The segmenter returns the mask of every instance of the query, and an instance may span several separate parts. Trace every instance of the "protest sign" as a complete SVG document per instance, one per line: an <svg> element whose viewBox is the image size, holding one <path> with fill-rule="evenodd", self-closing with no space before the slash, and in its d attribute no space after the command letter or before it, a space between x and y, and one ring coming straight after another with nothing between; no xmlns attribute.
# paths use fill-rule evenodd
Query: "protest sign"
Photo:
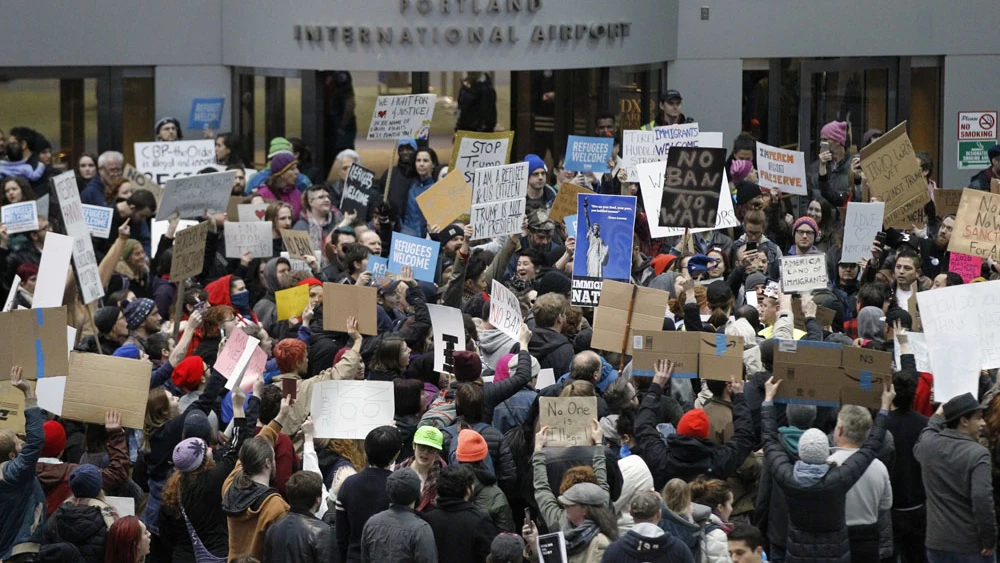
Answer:
<svg viewBox="0 0 1000 563"><path fill-rule="evenodd" d="M670 296L668 292L656 289L633 285L629 283L607 280L603 282L599 303L594 315L592 347L596 349L619 353L632 353L631 331L641 330L662 331L664 317L669 303Z"/></svg>
<svg viewBox="0 0 1000 563"><path fill-rule="evenodd" d="M636 198L632 196L598 195L578 194L578 217L583 218L578 223L572 282L572 305L593 307L598 305L604 280L629 281L631 276L632 247L636 209Z"/></svg>
<svg viewBox="0 0 1000 563"><path fill-rule="evenodd" d="M589 433L590 424L592 420L597 418L597 404L596 397L541 397L539 401L540 427L549 426L546 436L546 446L554 447L590 446L592 442Z"/></svg>
<svg viewBox="0 0 1000 563"><path fill-rule="evenodd" d="M195 175L166 180L163 199L157 209L156 220L170 220L176 212L183 219L193 219L202 217L210 213L225 213L228 209L231 191L235 176L235 170L215 173Z"/></svg>
<svg viewBox="0 0 1000 563"><path fill-rule="evenodd" d="M416 200L423 214L428 225L436 225L442 228L450 224L461 216L470 213L472 197L472 192L463 175L453 169L446 176L417 197Z"/></svg>
<svg viewBox="0 0 1000 563"><path fill-rule="evenodd" d="M376 101L368 133L367 140L396 140L402 138L424 139L428 137L436 100L436 94L417 94L415 95L379 96Z"/></svg>
<svg viewBox="0 0 1000 563"><path fill-rule="evenodd" d="M225 97L215 97L211 98L193 98L188 123L188 131L195 131L207 129L215 131L219 129L222 119L223 111L225 103Z"/></svg>
<svg viewBox="0 0 1000 563"><path fill-rule="evenodd" d="M154 221L151 222L150 230L151 232L151 247L154 259L157 255L160 241L167 231L169 227L169 221ZM197 221L181 219L177 222L177 226L174 232L175 236L182 231L198 224Z"/></svg>
<svg viewBox="0 0 1000 563"><path fill-rule="evenodd" d="M162 185L169 179L192 175L206 169L217 170L215 148L213 139L185 140L169 142L134 142L135 167L138 171L146 175L156 184ZM225 207L216 209L221 211Z"/></svg>
<svg viewBox="0 0 1000 563"><path fill-rule="evenodd" d="M881 231L885 206L884 202L867 203L849 202L847 206L847 211L844 226L843 245L841 263L857 263L863 259L871 257L871 250L876 234Z"/></svg>
<svg viewBox="0 0 1000 563"><path fill-rule="evenodd" d="M943 402L968 392L975 398L979 393L980 368L982 361L979 347L964 334L952 333L943 333L927 341L933 379L934 402Z"/></svg>
<svg viewBox="0 0 1000 563"><path fill-rule="evenodd" d="M152 366L149 361L72 351L70 355L63 405L63 417L72 420L104 425L106 410L117 410L121 416L123 428L142 429L149 392L149 381Z"/></svg>
<svg viewBox="0 0 1000 563"><path fill-rule="evenodd" d="M226 220L239 220L239 205L243 205L244 196L236 196L230 195L227 206L226 215Z"/></svg>
<svg viewBox="0 0 1000 563"><path fill-rule="evenodd" d="M967 188L963 190L948 248L949 252L965 254L980 258L992 258L1000 261L1000 195L992 194Z"/></svg>
<svg viewBox="0 0 1000 563"><path fill-rule="evenodd" d="M466 344L464 324L462 314L458 309L441 305L428 304L427 307L432 321L434 346L434 371L443 372L454 375L454 369L452 356L454 352L466 349Z"/></svg>
<svg viewBox="0 0 1000 563"><path fill-rule="evenodd" d="M366 271L371 272L376 283L380 283L387 277L388 271L388 259L376 256L369 256L368 261L368 267Z"/></svg>
<svg viewBox="0 0 1000 563"><path fill-rule="evenodd" d="M537 544L537 551L539 555L540 563L567 563L568 559L565 539L563 531L559 531L553 533L538 535L536 540Z"/></svg>
<svg viewBox="0 0 1000 563"><path fill-rule="evenodd" d="M514 340L519 342L520 334L520 329L523 322L520 303L516 295L501 283L493 279L490 297L490 311L489 320L490 324Z"/></svg>
<svg viewBox="0 0 1000 563"><path fill-rule="evenodd" d="M375 173L353 162L349 170L343 186L342 197L339 207L344 214L355 212L358 218L367 221L368 212L371 207L376 194L373 188Z"/></svg>
<svg viewBox="0 0 1000 563"><path fill-rule="evenodd" d="M907 340L910 353L914 356L916 364L917 371L930 373L932 372L929 353L928 345L924 334L919 332L906 332ZM902 354L898 337L894 335L894 341L895 365L897 370L901 369L901 358Z"/></svg>
<svg viewBox="0 0 1000 563"><path fill-rule="evenodd" d="M39 230L37 208L35 200L10 204L0 207L0 223L6 227L7 233L9 235L25 232L33 232ZM47 215L47 208L44 213Z"/></svg>
<svg viewBox="0 0 1000 563"><path fill-rule="evenodd" d="M523 162L515 164L476 169L475 181L472 193L471 220L474 240L489 239L521 232L525 215L526 197L528 186L528 163Z"/></svg>
<svg viewBox="0 0 1000 563"><path fill-rule="evenodd" d="M154 195L158 205L162 200L163 194L163 190L161 186L153 181L150 177L140 172L130 164L126 163L123 170L123 178L129 181L134 187L133 192L141 189L149 191Z"/></svg>
<svg viewBox="0 0 1000 563"><path fill-rule="evenodd" d="M962 277L963 283L969 283L974 279L982 276L982 258L970 256L969 255L951 252L949 262L949 271L959 274Z"/></svg>
<svg viewBox="0 0 1000 563"><path fill-rule="evenodd" d="M654 330L633 330L629 342L633 357L633 376L654 377L656 362L663 359L671 360L675 363L673 377L690 379L695 378L728 381L733 377L740 378L742 371L742 359L743 341L740 337L708 333L658 330L662 327L662 320L660 327Z"/></svg>
<svg viewBox="0 0 1000 563"><path fill-rule="evenodd" d="M404 265L412 268L415 279L434 283L440 246L439 242L410 236L397 232L393 232L391 240L388 273L400 274Z"/></svg>
<svg viewBox="0 0 1000 563"><path fill-rule="evenodd" d="M358 286L345 284L323 283L324 292L323 323L324 330L344 332L347 318L351 316L357 317L359 333L366 335L377 335L377 288L370 286Z"/></svg>
<svg viewBox="0 0 1000 563"><path fill-rule="evenodd" d="M204 270L206 238L210 228L209 219L197 225L179 232L175 233L175 237L170 272L170 281L179 282L200 274Z"/></svg>
<svg viewBox="0 0 1000 563"><path fill-rule="evenodd" d="M767 145L758 141L756 145L756 163L759 184L762 189L769 189L776 188L784 193L799 195L807 195L806 168L804 152L784 149Z"/></svg>
<svg viewBox="0 0 1000 563"><path fill-rule="evenodd" d="M28 310L24 309L7 312L0 314L0 342L5 343L0 348L0 366L6 366L8 369L0 369L0 381L9 380L9 365L22 365L24 379L37 379L46 377L67 375L68 369L67 359L68 343L66 337L67 316L66 307L49 308Z"/></svg>
<svg viewBox="0 0 1000 563"><path fill-rule="evenodd" d="M568 236L574 236L577 231L577 223L578 215L572 215L570 216L565 216L563 219L564 225L565 223L566 231Z"/></svg>
<svg viewBox="0 0 1000 563"><path fill-rule="evenodd" d="M5 384L0 386L0 430L11 430L18 433L25 433L25 419L24 415L25 403L25 398L21 390L10 385ZM29 381L29 386L36 387L34 382Z"/></svg>
<svg viewBox="0 0 1000 563"><path fill-rule="evenodd" d="M828 282L828 275L826 265L826 257L822 254L807 254L809 255L786 256L781 257L780 268L783 293L807 293L813 290L827 288Z"/></svg>
<svg viewBox="0 0 1000 563"><path fill-rule="evenodd" d="M315 251L313 248L311 239L308 232L304 231L284 229L280 229L280 235L288 252L290 257L300 260L304 260L306 256L311 256L315 257Z"/></svg>
<svg viewBox="0 0 1000 563"><path fill-rule="evenodd" d="M267 203L255 204L246 204L240 203L237 207L237 217L239 222L261 222L265 220L266 211L269 206Z"/></svg>
<svg viewBox="0 0 1000 563"><path fill-rule="evenodd" d="M1000 315L1000 281L990 281L973 284L966 284L916 293L922 327L928 343L936 341L950 333L961 335L973 346L977 346L981 353L982 370L1000 367L1000 331L995 329L996 320ZM957 350L952 353L958 354Z"/></svg>
<svg viewBox="0 0 1000 563"><path fill-rule="evenodd" d="M553 368L542 368L539 372L536 382L535 388L540 390L550 386L555 385L555 376Z"/></svg>
<svg viewBox="0 0 1000 563"><path fill-rule="evenodd" d="M238 383L245 394L252 391L254 384L264 373L268 359L267 353L257 344L252 349L249 361L243 370L242 375L227 381L226 389L232 391Z"/></svg>
<svg viewBox="0 0 1000 563"><path fill-rule="evenodd" d="M68 171L54 178L52 182L66 234L73 238L72 255L78 285L84 304L88 304L104 296L104 286L101 282L98 265L89 229L84 214L74 171Z"/></svg>
<svg viewBox="0 0 1000 563"><path fill-rule="evenodd" d="M120 497L105 495L104 499L108 504L114 508L120 519L128 516L135 516L135 497Z"/></svg>
<svg viewBox="0 0 1000 563"><path fill-rule="evenodd" d="M91 236L105 239L109 237L113 219L114 208L95 205L82 204L83 211L88 230Z"/></svg>
<svg viewBox="0 0 1000 563"><path fill-rule="evenodd" d="M287 320L293 317L298 317L309 303L310 285L300 285L275 292L275 298L277 309L277 321Z"/></svg>
<svg viewBox="0 0 1000 563"><path fill-rule="evenodd" d="M884 219L884 226L905 229L911 228L908 218L921 210L929 200L927 184L906 131L905 121L861 150L861 165L871 190L871 196L886 204Z"/></svg>
<svg viewBox="0 0 1000 563"><path fill-rule="evenodd" d="M647 217L658 218L660 214L660 206L663 196L663 186L665 178L666 162L654 162L639 165L639 182ZM723 170L723 181L719 191L719 200L714 227L688 229L690 233L700 233L720 229L736 227L740 224L735 215L732 198L730 193L727 174ZM652 239L675 236L681 236L686 232L684 228L657 225L656 220L648 222Z"/></svg>
<svg viewBox="0 0 1000 563"><path fill-rule="evenodd" d="M717 221L717 214L721 197L721 188L726 187L724 168L726 155L725 149L682 147L675 147L667 156L659 218L659 226L682 228L714 228Z"/></svg>
<svg viewBox="0 0 1000 563"><path fill-rule="evenodd" d="M509 163L514 131L498 132L481 132L457 131L449 166L450 171L460 170L466 184L471 187L474 183L475 171L480 168L501 166Z"/></svg>
<svg viewBox="0 0 1000 563"><path fill-rule="evenodd" d="M594 137L589 137L570 135L567 141L567 145L564 169L577 172L603 174L611 172L607 164L612 155L614 142L614 138Z"/></svg>
<svg viewBox="0 0 1000 563"><path fill-rule="evenodd" d="M64 400L67 376L50 376L36 380L35 388L36 395L39 407L55 415L61 416Z"/></svg>
<svg viewBox="0 0 1000 563"><path fill-rule="evenodd" d="M32 309L37 309L62 306L74 243L74 238L51 232L46 235L44 247L40 261L35 290L32 303Z"/></svg>
<svg viewBox="0 0 1000 563"><path fill-rule="evenodd" d="M550 208L548 217L554 222L562 221L566 216L577 216L578 194L594 194L594 190L572 183L562 183L551 208ZM575 236L575 230L567 232L572 236Z"/></svg>
<svg viewBox="0 0 1000 563"><path fill-rule="evenodd" d="M804 331L806 331L806 318L802 308L802 300L801 295L796 294L792 296L792 304L793 322L794 328ZM823 328L830 327L837 312L826 307L817 304L815 318ZM753 291L751 294L756 295Z"/></svg>
<svg viewBox="0 0 1000 563"><path fill-rule="evenodd" d="M19 276L15 274L11 283L11 287L5 300L2 312L7 312L11 310L17 295L19 286L20 286L22 280Z"/></svg>
<svg viewBox="0 0 1000 563"><path fill-rule="evenodd" d="M218 354L215 362L212 367L228 380L239 376L246 367L249 362L254 350L259 345L259 340L250 336L240 327L235 327L231 333L227 335L225 346Z"/></svg>
<svg viewBox="0 0 1000 563"><path fill-rule="evenodd" d="M883 383L892 380L892 357L891 353L825 342L782 340L776 348L773 373L775 378L783 380L776 397L776 402L834 406L844 403L876 408L880 406Z"/></svg>
<svg viewBox="0 0 1000 563"><path fill-rule="evenodd" d="M395 404L393 383L385 381L367 381L333 380L319 382L312 387L310 409L313 419L315 438L364 440L371 431L380 426L393 425Z"/></svg>
<svg viewBox="0 0 1000 563"><path fill-rule="evenodd" d="M252 258L269 258L273 256L272 227L269 222L259 222L243 223L226 221L224 225L224 237L226 249L226 257L240 259L244 252L250 252Z"/></svg>
<svg viewBox="0 0 1000 563"><path fill-rule="evenodd" d="M956 214L958 210L963 191L960 189L948 189L934 188L934 196L936 215L939 217L943 217Z"/></svg>
<svg viewBox="0 0 1000 563"><path fill-rule="evenodd" d="M637 165L645 163L663 161L667 159L671 147L694 147L698 146L700 134L698 123L682 124L656 127L651 131L623 131L622 165L626 167L629 183L638 181Z"/></svg>

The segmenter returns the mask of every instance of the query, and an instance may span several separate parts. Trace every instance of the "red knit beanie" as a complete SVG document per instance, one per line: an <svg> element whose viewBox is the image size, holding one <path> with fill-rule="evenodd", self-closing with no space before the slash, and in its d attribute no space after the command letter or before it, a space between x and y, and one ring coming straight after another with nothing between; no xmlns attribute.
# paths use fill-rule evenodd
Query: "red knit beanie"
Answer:
<svg viewBox="0 0 1000 563"><path fill-rule="evenodd" d="M464 429L459 433L456 451L456 459L460 462L477 462L486 458L489 453L487 444L484 438L476 430Z"/></svg>
<svg viewBox="0 0 1000 563"><path fill-rule="evenodd" d="M701 409L692 409L683 415L678 423L677 432L679 435L707 439L710 432L710 421L705 411Z"/></svg>
<svg viewBox="0 0 1000 563"><path fill-rule="evenodd" d="M197 356L188 356L176 366L172 374L172 381L178 387L186 391L190 391L195 389L200 385L204 372L204 363L201 357Z"/></svg>
<svg viewBox="0 0 1000 563"><path fill-rule="evenodd" d="M44 432L44 443L41 455L44 457L57 457L65 448L67 439L64 427L58 421L48 421L43 424Z"/></svg>

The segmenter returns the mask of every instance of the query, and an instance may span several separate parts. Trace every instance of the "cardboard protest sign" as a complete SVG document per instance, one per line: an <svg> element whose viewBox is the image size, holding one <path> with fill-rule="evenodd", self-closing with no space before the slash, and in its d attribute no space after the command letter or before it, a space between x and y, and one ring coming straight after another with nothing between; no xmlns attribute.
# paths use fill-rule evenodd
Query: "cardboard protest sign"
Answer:
<svg viewBox="0 0 1000 563"><path fill-rule="evenodd" d="M844 235L841 262L857 263L861 260L871 256L871 248L877 233L882 230L882 224L885 207L885 202L866 203L848 202L844 228Z"/></svg>
<svg viewBox="0 0 1000 563"><path fill-rule="evenodd" d="M666 171L666 162L652 162L638 165L639 182L647 217L659 217ZM732 198L730 193L727 174L723 170L723 181L719 191L719 197L715 225L710 228L698 228L688 229L692 233L700 233L725 228L736 227L740 224L735 215ZM658 238L680 236L686 232L684 228L657 225L655 221L650 221L649 226L652 238Z"/></svg>
<svg viewBox="0 0 1000 563"><path fill-rule="evenodd" d="M52 232L47 233L38 272L36 286L32 303L32 309L38 309L62 306L73 249L75 239L71 237Z"/></svg>
<svg viewBox="0 0 1000 563"><path fill-rule="evenodd" d="M323 283L324 292L323 323L324 330L343 332L345 331L347 317L352 316L357 317L359 333L366 335L377 335L377 288L369 286L358 286L345 284Z"/></svg>
<svg viewBox="0 0 1000 563"><path fill-rule="evenodd" d="M949 252L965 254L980 258L992 258L1000 261L1000 199L1000 195L993 194L966 188L963 193L955 219L954 227L948 247Z"/></svg>
<svg viewBox="0 0 1000 563"><path fill-rule="evenodd" d="M472 198L472 192L463 174L452 169L448 174L429 189L415 198L423 214L428 225L437 225L443 229L461 216L470 213Z"/></svg>
<svg viewBox="0 0 1000 563"><path fill-rule="evenodd" d="M104 296L104 287L101 282L98 265L89 229L84 214L74 172L70 171L59 175L52 180L53 190L56 196L66 234L73 238L72 254L78 286L82 296L84 304L88 304Z"/></svg>
<svg viewBox="0 0 1000 563"><path fill-rule="evenodd" d="M84 216L90 235L97 238L109 238L113 219L114 208L95 205L82 204Z"/></svg>
<svg viewBox="0 0 1000 563"><path fill-rule="evenodd" d="M300 315L309 303L310 285L301 285L282 290L275 292L275 298L277 309L277 321L287 320Z"/></svg>
<svg viewBox="0 0 1000 563"><path fill-rule="evenodd" d="M38 214L35 200L10 204L0 207L0 223L6 227L8 235L20 233L37 231L39 229L38 222Z"/></svg>
<svg viewBox="0 0 1000 563"><path fill-rule="evenodd" d="M955 215L958 210L963 192L961 189L948 189L934 188L934 196L936 215L939 217L945 217L949 215Z"/></svg>
<svg viewBox="0 0 1000 563"><path fill-rule="evenodd" d="M133 192L140 189L150 191L154 196L158 204L162 201L163 193L163 188L159 184L155 183L151 177L139 171L130 164L126 163L123 169L123 178L127 180L132 184L134 188ZM213 145L213 155L214 153L214 143Z"/></svg>
<svg viewBox="0 0 1000 563"><path fill-rule="evenodd" d="M591 346L596 349L619 353L633 353L631 335L638 330L660 331L663 327L663 321L670 299L669 292L610 280L606 280L603 284L598 306L594 314L593 332Z"/></svg>
<svg viewBox="0 0 1000 563"><path fill-rule="evenodd" d="M449 166L450 171L460 170L465 183L470 187L474 185L475 171L480 168L501 166L509 163L514 131L498 132L481 132L457 131Z"/></svg>
<svg viewBox="0 0 1000 563"><path fill-rule="evenodd" d="M313 418L315 437L329 439L350 439L363 440L371 431L380 426L392 425L394 417L394 390L392 382L378 381L333 380L320 382L312 386L310 410Z"/></svg>
<svg viewBox="0 0 1000 563"><path fill-rule="evenodd" d="M759 184L762 189L769 189L776 188L785 193L797 195L807 195L806 167L805 156L803 152L783 149L756 142L756 163Z"/></svg>
<svg viewBox="0 0 1000 563"><path fill-rule="evenodd" d="M230 195L226 212L226 220L232 220L239 221L239 206L243 204L244 197Z"/></svg>
<svg viewBox="0 0 1000 563"><path fill-rule="evenodd" d="M66 376L68 371L67 354L68 349L66 335L67 315L65 307L15 310L0 314L0 342L5 343L0 348L0 381L10 380L9 367L15 365L22 366L24 379L35 379L54 376Z"/></svg>
<svg viewBox="0 0 1000 563"><path fill-rule="evenodd" d="M526 197L528 186L528 163L522 162L516 164L476 169L475 181L472 193L471 220L474 240L495 238L521 232L525 215Z"/></svg>
<svg viewBox="0 0 1000 563"><path fill-rule="evenodd" d="M209 220L205 220L197 225L176 233L174 242L170 273L170 281L179 282L200 274L204 270L206 238L210 228Z"/></svg>
<svg viewBox="0 0 1000 563"><path fill-rule="evenodd" d="M415 279L423 281L433 282L435 277L440 246L440 242L410 236L397 232L393 232L391 240L388 268L388 273L400 274L404 265L412 268Z"/></svg>
<svg viewBox="0 0 1000 563"><path fill-rule="evenodd" d="M151 230L151 247L153 254L153 258L157 257L159 242L166 233L169 227L169 221L154 221L151 222L150 232ZM186 229L198 225L197 221L181 219L177 222L177 226L175 230L175 235Z"/></svg>
<svg viewBox="0 0 1000 563"><path fill-rule="evenodd" d="M290 257L295 259L304 260L306 256L316 256L309 233L305 231L281 229L280 234L286 248Z"/></svg>
<svg viewBox="0 0 1000 563"><path fill-rule="evenodd" d="M720 200L720 190L725 184L725 149L681 147L674 147L667 156L658 226L684 228L714 228Z"/></svg>
<svg viewBox="0 0 1000 563"><path fill-rule="evenodd" d="M592 420L597 418L597 404L596 397L539 397L539 408L540 426L549 428L546 437L546 446L554 447L590 446L592 442L589 433L590 424Z"/></svg>
<svg viewBox="0 0 1000 563"><path fill-rule="evenodd" d="M980 367L982 363L981 351L974 341L964 334L954 333L939 334L935 339L928 338L927 342L933 380L934 402L945 402L964 393L971 393L974 398L979 394Z"/></svg>
<svg viewBox="0 0 1000 563"><path fill-rule="evenodd" d="M376 101L368 133L367 140L396 140L402 138L424 139L428 137L436 100L436 94L417 94L415 95L379 96Z"/></svg>
<svg viewBox="0 0 1000 563"><path fill-rule="evenodd" d="M339 207L344 214L355 212L359 218L367 220L369 210L376 195L374 188L375 173L353 162L344 181L342 196Z"/></svg>
<svg viewBox="0 0 1000 563"><path fill-rule="evenodd" d="M923 329L922 319L920 315L916 292L909 298L907 310L912 319L912 327L914 331L922 331Z"/></svg>
<svg viewBox="0 0 1000 563"><path fill-rule="evenodd" d="M775 402L810 404L821 406L835 406L841 404L854 404L875 409L880 406L883 382L892 379L892 357L890 353L855 347L843 347L839 344L825 342L781 340L775 353L773 374L778 379L784 380L776 395Z"/></svg>
<svg viewBox="0 0 1000 563"><path fill-rule="evenodd" d="M523 322L520 303L516 295L501 283L493 279L490 297L490 309L489 322L493 326L516 341L519 340L521 326Z"/></svg>
<svg viewBox="0 0 1000 563"><path fill-rule="evenodd" d="M614 138L596 137L588 137L571 135L568 137L564 169L577 172L604 174L611 171L607 164L612 155L614 142Z"/></svg>
<svg viewBox="0 0 1000 563"><path fill-rule="evenodd" d="M962 335L971 346L979 349L981 353L982 370L1000 367L1000 332L995 328L996 320L1000 315L1000 281L990 281L973 284L966 284L916 293L922 327L928 343L944 338L949 333ZM962 353L953 349L953 354Z"/></svg>
<svg viewBox="0 0 1000 563"><path fill-rule="evenodd" d="M224 168L216 165L216 156L213 139L185 140L169 142L158 141L154 142L134 142L135 167L138 171L146 175L156 184L165 184L168 179L189 176L206 169L219 170ZM222 207L215 210L220 211L226 208Z"/></svg>
<svg viewBox="0 0 1000 563"><path fill-rule="evenodd" d="M906 122L904 121L861 151L861 165L871 190L871 196L886 204L884 219L884 226L905 229L910 228L908 218L920 210L929 200L927 183L922 173L906 130Z"/></svg>
<svg viewBox="0 0 1000 563"><path fill-rule="evenodd" d="M594 307L598 304L604 280L628 282L631 276L632 245L636 210L636 198L632 196L578 194L578 224L574 257L571 303L576 306Z"/></svg>
<svg viewBox="0 0 1000 563"><path fill-rule="evenodd" d="M26 420L24 415L25 403L25 399L23 393L18 389L8 384L0 385L0 430L12 430L18 433L24 433ZM34 383L29 381L29 386L35 387Z"/></svg>
<svg viewBox="0 0 1000 563"><path fill-rule="evenodd" d="M806 332L806 318L802 310L802 301L800 295L793 295L792 300L792 308L794 329L795 328ZM822 305L817 305L815 318L819 323L821 327L827 327L831 325L837 312Z"/></svg>
<svg viewBox="0 0 1000 563"><path fill-rule="evenodd" d="M466 344L464 324L462 314L458 309L441 305L428 304L427 307L431 317L433 329L434 349L434 371L443 372L454 375L454 371L452 355L455 351L465 350Z"/></svg>
<svg viewBox="0 0 1000 563"><path fill-rule="evenodd" d="M98 424L104 424L106 411L114 409L122 416L122 427L134 429L143 428L152 364L148 361L72 351L70 355L63 405L63 417L67 419Z"/></svg>
<svg viewBox="0 0 1000 563"><path fill-rule="evenodd" d="M828 274L826 264L826 258L824 254L807 254L809 255L783 256L780 260L780 265L782 289L783 293L806 293L816 289L825 289L828 285Z"/></svg>
<svg viewBox="0 0 1000 563"><path fill-rule="evenodd" d="M578 194L594 194L593 190L573 183L562 183L554 201L552 206L549 211L549 218L554 222L558 222L562 220L567 216L577 216ZM572 233L576 233L575 229Z"/></svg>
<svg viewBox="0 0 1000 563"><path fill-rule="evenodd" d="M243 223L226 221L224 225L224 236L227 258L242 258L244 252L250 252L252 258L269 258L273 256L272 227L269 222L257 222Z"/></svg>
<svg viewBox="0 0 1000 563"><path fill-rule="evenodd" d="M728 381L734 377L741 379L743 367L743 338L721 334L678 331L646 330L634 330L630 339L633 352L633 375L651 377L655 375L655 365L658 360L667 359L675 363L673 377L682 378L697 378L724 381Z"/></svg>
<svg viewBox="0 0 1000 563"><path fill-rule="evenodd" d="M189 176L167 180L163 199L157 209L156 220L170 220L176 212L183 219L195 219L205 216L208 212L221 213L228 211L231 192L236 172L230 171Z"/></svg>
<svg viewBox="0 0 1000 563"><path fill-rule="evenodd" d="M266 213L269 204L265 203L257 204L246 204L240 203L237 207L237 218L239 222L264 222Z"/></svg>
<svg viewBox="0 0 1000 563"><path fill-rule="evenodd" d="M975 257L954 252L950 254L949 265L949 271L960 275L964 283L968 284L974 279L982 276L982 265L983 259L979 257Z"/></svg>
<svg viewBox="0 0 1000 563"><path fill-rule="evenodd" d="M193 98L188 123L188 131L195 131L207 129L212 130L218 130L221 123L225 101L225 97L215 97L211 98Z"/></svg>

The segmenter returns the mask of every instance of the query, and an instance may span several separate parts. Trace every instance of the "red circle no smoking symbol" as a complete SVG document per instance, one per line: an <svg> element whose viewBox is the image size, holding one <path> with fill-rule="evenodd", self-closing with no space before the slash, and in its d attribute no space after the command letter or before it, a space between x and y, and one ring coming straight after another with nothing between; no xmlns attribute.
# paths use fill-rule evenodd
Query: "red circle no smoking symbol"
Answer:
<svg viewBox="0 0 1000 563"><path fill-rule="evenodd" d="M980 127L984 129L992 129L995 125L995 117L991 114L985 114L980 117L979 122Z"/></svg>

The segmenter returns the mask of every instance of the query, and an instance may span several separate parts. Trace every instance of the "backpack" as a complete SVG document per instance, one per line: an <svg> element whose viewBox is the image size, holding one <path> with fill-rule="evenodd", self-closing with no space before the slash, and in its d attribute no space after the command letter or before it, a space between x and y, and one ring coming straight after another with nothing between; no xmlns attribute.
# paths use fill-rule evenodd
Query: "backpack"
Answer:
<svg viewBox="0 0 1000 563"><path fill-rule="evenodd" d="M694 523L698 529L693 529L689 526L683 526L669 518L665 517L660 520L660 528L672 535L682 543L687 546L691 553L695 562L703 561L702 554L704 552L708 534L713 531L720 528L719 526L710 521L699 523ZM664 502L661 508L664 513L669 510Z"/></svg>
<svg viewBox="0 0 1000 563"><path fill-rule="evenodd" d="M448 426L441 431L447 433L450 437L449 451L447 459L449 465L459 465L456 455L458 443L458 435L461 429L456 426ZM494 466L492 458L492 454L488 453L483 461L485 469L495 476L497 475ZM471 426L461 425L470 428L483 435L485 430L492 427L486 423L480 422Z"/></svg>

